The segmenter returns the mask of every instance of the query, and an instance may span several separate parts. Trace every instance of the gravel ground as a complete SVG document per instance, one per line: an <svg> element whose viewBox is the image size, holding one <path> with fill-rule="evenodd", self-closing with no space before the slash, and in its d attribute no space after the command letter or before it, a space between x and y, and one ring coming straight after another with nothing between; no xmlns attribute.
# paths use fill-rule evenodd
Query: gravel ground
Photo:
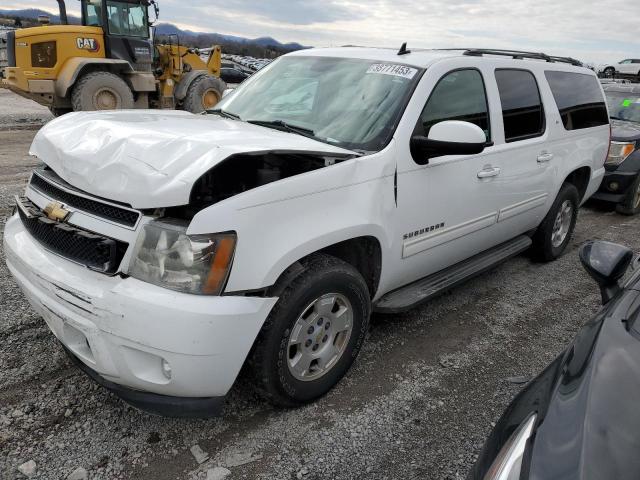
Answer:
<svg viewBox="0 0 640 480"><path fill-rule="evenodd" d="M37 128L53 118L48 108L40 105L33 101L19 96L4 88L0 88L0 131L5 130L28 128L30 129Z"/></svg>
<svg viewBox="0 0 640 480"><path fill-rule="evenodd" d="M0 479L25 478L18 468L30 460L35 463L34 479L80 478L105 479L194 479L198 478L321 479L464 479L494 421L521 387L507 381L511 377L536 375L558 354L599 305L599 292L578 264L577 249L586 239L597 238L625 243L640 252L640 218L621 217L602 205L591 205L581 211L576 233L567 255L552 264L537 264L522 255L423 307L404 315L374 317L367 343L354 367L336 389L315 404L294 410L276 410L255 396L246 378L241 378L230 394L224 418L207 420L180 420L155 417L133 409L93 383L71 366L42 320L30 308L0 260ZM21 191L34 161L25 154L34 131L0 132L0 219L9 213L10 197ZM21 467L28 473L32 464Z"/></svg>

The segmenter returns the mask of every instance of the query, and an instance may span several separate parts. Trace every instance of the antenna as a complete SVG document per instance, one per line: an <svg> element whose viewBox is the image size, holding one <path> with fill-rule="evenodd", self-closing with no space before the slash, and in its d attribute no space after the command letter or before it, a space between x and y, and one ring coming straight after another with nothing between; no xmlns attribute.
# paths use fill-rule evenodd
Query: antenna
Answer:
<svg viewBox="0 0 640 480"><path fill-rule="evenodd" d="M405 55L411 53L411 51L409 50L407 50L407 42L404 42L401 47L397 54L398 56Z"/></svg>

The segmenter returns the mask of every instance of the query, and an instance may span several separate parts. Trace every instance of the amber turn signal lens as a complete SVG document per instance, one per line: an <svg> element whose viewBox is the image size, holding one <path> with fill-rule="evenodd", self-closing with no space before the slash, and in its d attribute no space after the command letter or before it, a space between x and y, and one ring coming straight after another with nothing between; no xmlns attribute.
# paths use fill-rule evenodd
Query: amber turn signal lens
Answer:
<svg viewBox="0 0 640 480"><path fill-rule="evenodd" d="M621 157L625 159L634 152L635 148L635 144L627 144L623 146L621 153Z"/></svg>
<svg viewBox="0 0 640 480"><path fill-rule="evenodd" d="M232 261L236 242L236 237L231 235L219 238L215 251L214 256L206 282L203 288L202 293L210 295L215 295L220 294L228 275L230 265Z"/></svg>

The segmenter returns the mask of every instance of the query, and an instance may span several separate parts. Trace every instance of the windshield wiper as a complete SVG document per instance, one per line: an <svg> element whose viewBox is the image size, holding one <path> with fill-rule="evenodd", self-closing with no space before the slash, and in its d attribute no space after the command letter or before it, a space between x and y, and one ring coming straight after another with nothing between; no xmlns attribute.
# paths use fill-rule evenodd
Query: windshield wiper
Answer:
<svg viewBox="0 0 640 480"><path fill-rule="evenodd" d="M307 128L290 124L281 120L274 120L270 121L264 120L247 120L247 123L249 123L270 128L274 128L280 130L298 134L304 136L311 138L316 138L315 133L312 129Z"/></svg>
<svg viewBox="0 0 640 480"><path fill-rule="evenodd" d="M223 117L235 120L243 121L239 115L220 109L211 109L206 111L207 114L216 114Z"/></svg>

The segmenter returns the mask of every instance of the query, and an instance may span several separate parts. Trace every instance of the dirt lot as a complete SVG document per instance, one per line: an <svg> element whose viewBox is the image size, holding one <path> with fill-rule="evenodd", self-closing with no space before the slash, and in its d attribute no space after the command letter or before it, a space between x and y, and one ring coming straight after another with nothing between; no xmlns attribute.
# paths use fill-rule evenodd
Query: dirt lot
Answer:
<svg viewBox="0 0 640 480"><path fill-rule="evenodd" d="M493 423L520 387L512 377L531 378L553 359L598 306L600 293L578 264L577 249L586 239L597 238L622 242L640 251L640 218L621 217L603 206L592 205L582 210L574 240L566 256L552 264L536 264L523 255L424 307L405 315L374 317L368 341L353 369L334 391L315 404L295 410L277 410L255 397L248 382L242 377L229 397L224 418L208 420L179 420L154 417L130 408L72 367L42 320L32 311L8 273L0 253L0 479L24 478L17 467L32 459L37 467L33 478L60 479L75 471L77 477L103 479L185 479L215 477L213 467L222 465L231 471L230 479L354 479L463 479ZM20 192L35 161L26 154L35 130L0 130L0 220L10 213L11 197ZM199 466L190 448L197 444L210 458Z"/></svg>
<svg viewBox="0 0 640 480"><path fill-rule="evenodd" d="M28 128L33 129L45 123L53 117L47 108L36 103L16 95L4 88L0 88L0 130L4 130L18 128Z"/></svg>

